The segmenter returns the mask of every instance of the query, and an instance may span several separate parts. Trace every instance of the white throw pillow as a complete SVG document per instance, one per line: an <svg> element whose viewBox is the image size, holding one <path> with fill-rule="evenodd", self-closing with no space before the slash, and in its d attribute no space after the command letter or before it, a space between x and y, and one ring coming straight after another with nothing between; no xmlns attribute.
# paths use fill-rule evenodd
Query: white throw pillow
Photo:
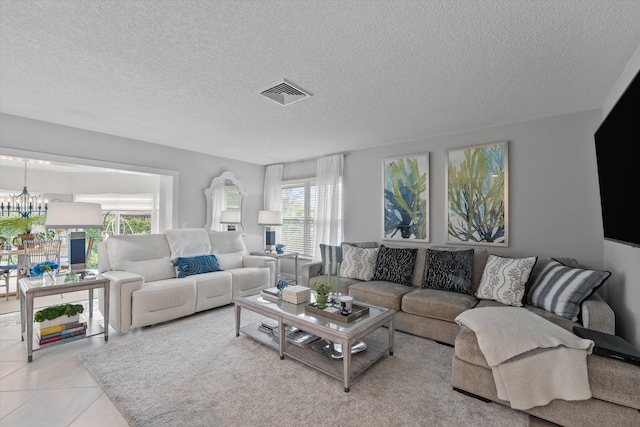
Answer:
<svg viewBox="0 0 640 427"><path fill-rule="evenodd" d="M165 234L171 251L171 260L175 260L178 258L186 258L211 254L211 245L207 231L203 228L195 228L193 229L179 229L167 230Z"/></svg>
<svg viewBox="0 0 640 427"><path fill-rule="evenodd" d="M356 279L366 281L370 281L374 275L377 256L378 252L378 248L362 248L342 243L342 262L340 268L340 276L342 277Z"/></svg>
<svg viewBox="0 0 640 427"><path fill-rule="evenodd" d="M509 258L489 254L476 295L478 299L494 300L506 305L521 307L523 306L522 302L525 292L525 285L537 260L536 256L521 258Z"/></svg>

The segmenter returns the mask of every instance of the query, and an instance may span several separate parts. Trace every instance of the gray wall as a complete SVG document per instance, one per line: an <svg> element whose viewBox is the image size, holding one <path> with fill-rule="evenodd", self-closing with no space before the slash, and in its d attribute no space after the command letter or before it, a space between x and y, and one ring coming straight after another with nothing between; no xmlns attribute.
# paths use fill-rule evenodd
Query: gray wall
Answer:
<svg viewBox="0 0 640 427"><path fill-rule="evenodd" d="M257 250L263 247L263 228L257 225L258 212L263 206L263 187L264 167L262 166L173 148L105 134L93 132L0 113L0 153L6 148L38 153L47 153L84 159L109 162L136 167L158 168L177 172L178 176L177 200L178 212L174 212L174 226L179 227L201 227L206 223L204 190L210 185L211 180L226 170L231 170L243 184L248 194L244 223L247 233L246 242L250 250Z"/></svg>
<svg viewBox="0 0 640 427"><path fill-rule="evenodd" d="M369 240L382 241L382 159L401 155L430 152L430 243L424 246L445 244L445 153L447 149L505 140L509 141L509 247L489 247L491 253L518 256L537 255L541 257L571 257L594 268L602 268L602 230L593 135L601 119L601 111L590 111L490 128L350 153L345 160L345 239L350 241Z"/></svg>
<svg viewBox="0 0 640 427"><path fill-rule="evenodd" d="M602 294L616 312L616 333L624 338L637 348L640 348L640 248L635 248L630 246L604 240L604 268L612 273ZM604 103L602 119L604 119L622 93L640 69L640 46L639 46L623 71L620 77ZM629 147L625 146L623 150Z"/></svg>

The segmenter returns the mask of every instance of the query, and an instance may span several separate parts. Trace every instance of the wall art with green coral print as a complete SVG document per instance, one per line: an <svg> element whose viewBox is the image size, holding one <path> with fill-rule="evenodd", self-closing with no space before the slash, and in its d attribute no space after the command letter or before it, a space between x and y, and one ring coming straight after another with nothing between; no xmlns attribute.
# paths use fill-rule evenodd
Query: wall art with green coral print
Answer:
<svg viewBox="0 0 640 427"><path fill-rule="evenodd" d="M429 158L428 154L423 154L392 158L383 160L383 202L384 220L383 225L384 229L383 240L412 240L429 241L429 202L428 198L429 178Z"/></svg>
<svg viewBox="0 0 640 427"><path fill-rule="evenodd" d="M447 243L459 243L479 245L508 246L508 145L506 141L499 142L458 149L447 150L446 185Z"/></svg>

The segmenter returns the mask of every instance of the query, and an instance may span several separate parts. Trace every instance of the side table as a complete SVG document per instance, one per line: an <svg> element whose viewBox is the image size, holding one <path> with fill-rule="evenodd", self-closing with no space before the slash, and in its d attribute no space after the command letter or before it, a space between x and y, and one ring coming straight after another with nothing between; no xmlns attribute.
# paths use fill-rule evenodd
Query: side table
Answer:
<svg viewBox="0 0 640 427"><path fill-rule="evenodd" d="M281 278L280 269L280 259L285 258L293 258L295 261L295 266L294 275L295 277L294 282L296 286L298 283L297 276L298 278L298 260L299 252L286 252L279 254L276 252L254 251L256 252L251 252L251 255L265 256L272 257L276 259L276 271L277 269L276 278L276 282Z"/></svg>
<svg viewBox="0 0 640 427"><path fill-rule="evenodd" d="M43 277L26 277L19 280L19 290L21 297L21 334L22 340L27 340L27 344L28 362L32 362L33 350L34 297L39 297L66 293L87 290L89 291L89 319L93 321L93 290L102 288L104 292L104 326L102 327L95 322L88 322L87 334L77 338L83 338L104 333L104 340L108 342L109 322L109 311L110 283L108 279L97 277L94 279L84 279L74 283L65 283L57 281L52 284L43 284ZM76 340L70 337L68 340L45 344L47 347Z"/></svg>

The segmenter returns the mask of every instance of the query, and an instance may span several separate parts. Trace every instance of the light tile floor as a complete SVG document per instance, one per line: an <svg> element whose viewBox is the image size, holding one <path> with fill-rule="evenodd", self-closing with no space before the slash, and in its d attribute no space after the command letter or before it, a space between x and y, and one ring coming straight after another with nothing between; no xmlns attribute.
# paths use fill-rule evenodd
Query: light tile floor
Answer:
<svg viewBox="0 0 640 427"><path fill-rule="evenodd" d="M84 427L116 427L129 425L79 359L78 354L86 350L105 345L103 334L68 343L57 345L34 352L32 362L28 364L26 344L21 340L20 323L20 312L0 315L0 427L56 427L61 426ZM111 329L109 340L116 340L120 337ZM101 318L100 312L94 304L94 318Z"/></svg>

